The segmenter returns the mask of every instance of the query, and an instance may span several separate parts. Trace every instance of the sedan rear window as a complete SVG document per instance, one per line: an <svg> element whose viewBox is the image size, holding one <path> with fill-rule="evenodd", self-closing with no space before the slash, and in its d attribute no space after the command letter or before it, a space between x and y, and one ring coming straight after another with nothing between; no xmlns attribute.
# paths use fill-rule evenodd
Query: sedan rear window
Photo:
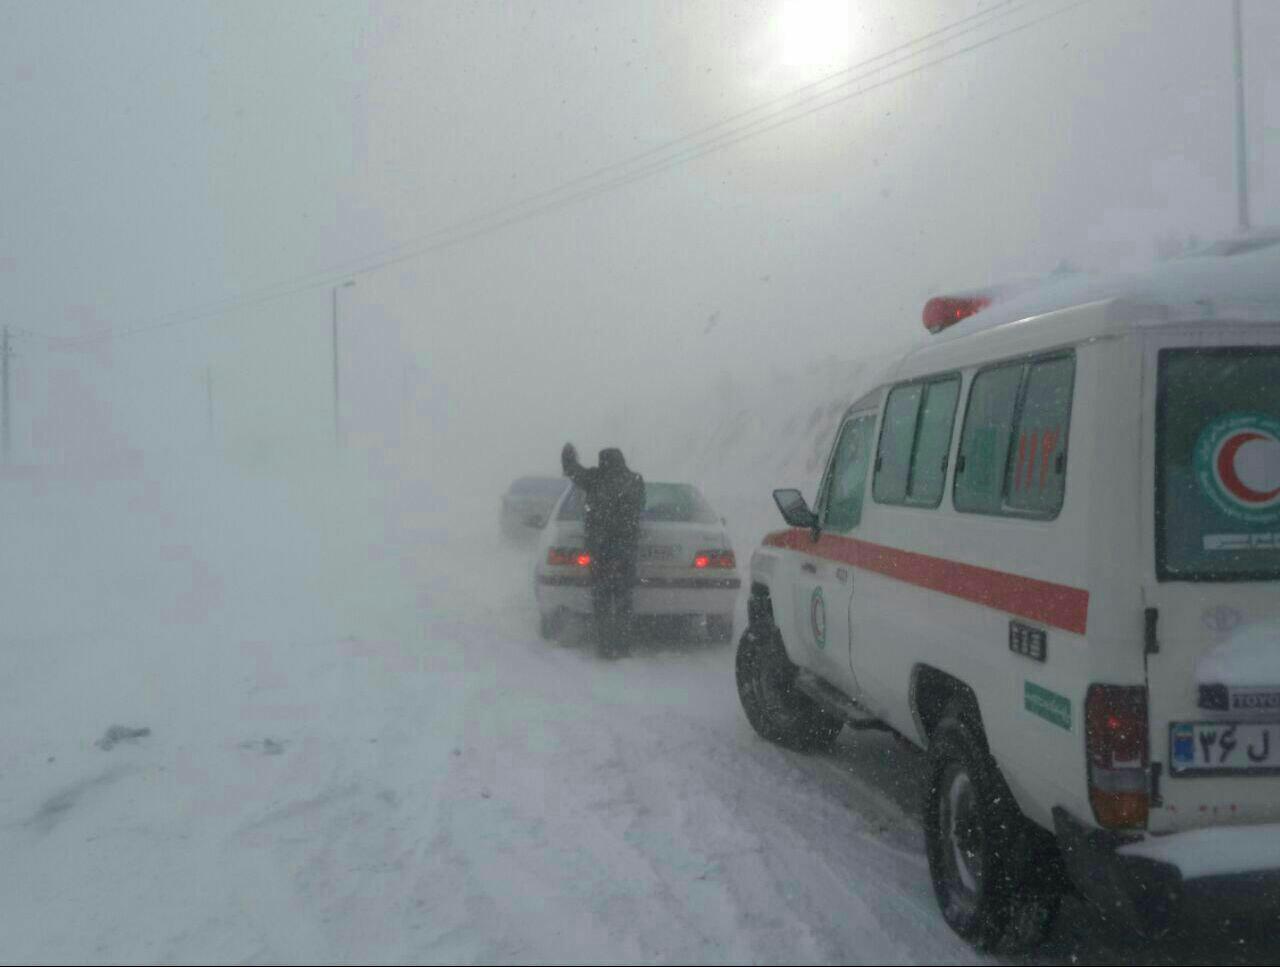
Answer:
<svg viewBox="0 0 1280 967"><path fill-rule="evenodd" d="M719 517L693 485L672 483L645 483L646 502L641 520L709 524L718 523ZM558 519L564 521L580 521L583 515L582 491L575 487L565 499L561 506Z"/></svg>
<svg viewBox="0 0 1280 967"><path fill-rule="evenodd" d="M696 488L686 484L658 483L647 483L645 508L642 514L642 520L655 521L686 522L705 524L717 523L718 517Z"/></svg>

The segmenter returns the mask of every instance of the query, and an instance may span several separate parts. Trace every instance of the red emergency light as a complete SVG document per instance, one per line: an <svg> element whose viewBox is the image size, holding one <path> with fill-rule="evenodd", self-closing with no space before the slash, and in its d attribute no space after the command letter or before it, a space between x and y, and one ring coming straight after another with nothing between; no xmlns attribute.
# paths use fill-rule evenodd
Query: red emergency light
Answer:
<svg viewBox="0 0 1280 967"><path fill-rule="evenodd" d="M923 324L930 333L937 333L954 324L977 313L991 304L991 299L983 294L975 296L943 296L931 298L925 305L923 313Z"/></svg>

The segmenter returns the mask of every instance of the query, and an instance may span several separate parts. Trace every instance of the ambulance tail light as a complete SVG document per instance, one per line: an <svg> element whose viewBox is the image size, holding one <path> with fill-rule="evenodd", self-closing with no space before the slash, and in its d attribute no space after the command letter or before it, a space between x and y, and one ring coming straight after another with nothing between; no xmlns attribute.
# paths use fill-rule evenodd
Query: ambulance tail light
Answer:
<svg viewBox="0 0 1280 967"><path fill-rule="evenodd" d="M923 320L925 328L931 333L935 334L962 320L975 314L991 304L991 300L987 295L979 296L943 296L931 298L924 307Z"/></svg>
<svg viewBox="0 0 1280 967"><path fill-rule="evenodd" d="M1146 827L1150 803L1148 720L1147 689L1141 686L1119 686L1095 684L1088 689L1085 705L1085 735L1090 797L1095 818L1100 826L1110 829L1140 829Z"/></svg>

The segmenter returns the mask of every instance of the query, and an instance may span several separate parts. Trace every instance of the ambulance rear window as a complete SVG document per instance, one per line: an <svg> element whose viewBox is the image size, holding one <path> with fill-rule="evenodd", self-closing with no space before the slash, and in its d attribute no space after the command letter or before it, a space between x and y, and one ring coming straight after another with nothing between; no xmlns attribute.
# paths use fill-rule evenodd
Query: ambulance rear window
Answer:
<svg viewBox="0 0 1280 967"><path fill-rule="evenodd" d="M1173 349L1160 351L1156 429L1156 556L1160 580L1223 581L1280 579L1280 349L1274 346L1218 349Z"/></svg>

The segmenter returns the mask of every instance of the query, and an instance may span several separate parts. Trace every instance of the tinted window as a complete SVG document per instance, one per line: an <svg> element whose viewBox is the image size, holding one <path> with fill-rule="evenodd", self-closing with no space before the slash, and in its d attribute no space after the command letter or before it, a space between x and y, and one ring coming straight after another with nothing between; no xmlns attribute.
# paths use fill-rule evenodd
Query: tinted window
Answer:
<svg viewBox="0 0 1280 967"><path fill-rule="evenodd" d="M578 488L574 487L565 498L560 507L557 519L563 521L582 521L583 511L582 493Z"/></svg>
<svg viewBox="0 0 1280 967"><path fill-rule="evenodd" d="M1160 579L1207 580L1280 579L1280 352L1273 348L1231 350L1167 350L1160 352L1157 418L1157 563Z"/></svg>
<svg viewBox="0 0 1280 967"><path fill-rule="evenodd" d="M907 502L935 507L940 503L943 492L955 412L961 383L957 377L928 384L925 390L924 402L921 410L912 459L907 491Z"/></svg>
<svg viewBox="0 0 1280 967"><path fill-rule="evenodd" d="M717 523L718 519L714 511L695 487L686 484L650 483L646 485L646 502L641 519L655 521L690 522L708 524Z"/></svg>
<svg viewBox="0 0 1280 967"><path fill-rule="evenodd" d="M827 506L824 527L839 532L846 532L859 525L868 469L871 462L871 446L874 415L865 415L850 419L844 426L833 457L829 484L826 493Z"/></svg>
<svg viewBox="0 0 1280 967"><path fill-rule="evenodd" d="M1054 516L1061 507L1064 490L1067 439L1071 407L1075 359L1069 356L1033 363L1028 370L1019 413L1016 437L1008 464L1005 491L1005 508L1041 516Z"/></svg>
<svg viewBox="0 0 1280 967"><path fill-rule="evenodd" d="M900 503L905 501L915 428L923 388L921 383L895 387L890 393L885 407L872 493L877 501L889 503Z"/></svg>
<svg viewBox="0 0 1280 967"><path fill-rule="evenodd" d="M687 484L659 483L645 483L646 504L641 520L717 524L719 519L711 507L696 488ZM562 503L557 519L564 521L579 521L583 519L583 502L581 489L574 488Z"/></svg>
<svg viewBox="0 0 1280 967"><path fill-rule="evenodd" d="M954 503L958 510L993 514L1001 512L1003 501L1002 492L1014 416L1023 368L1022 363L980 371L973 380L963 428L955 478Z"/></svg>
<svg viewBox="0 0 1280 967"><path fill-rule="evenodd" d="M1060 511L1065 487L1066 453L1074 376L1074 356L1064 355L1025 363L1009 364L979 372L973 382L961 440L954 493L955 507L963 511L1014 516L1053 517Z"/></svg>

